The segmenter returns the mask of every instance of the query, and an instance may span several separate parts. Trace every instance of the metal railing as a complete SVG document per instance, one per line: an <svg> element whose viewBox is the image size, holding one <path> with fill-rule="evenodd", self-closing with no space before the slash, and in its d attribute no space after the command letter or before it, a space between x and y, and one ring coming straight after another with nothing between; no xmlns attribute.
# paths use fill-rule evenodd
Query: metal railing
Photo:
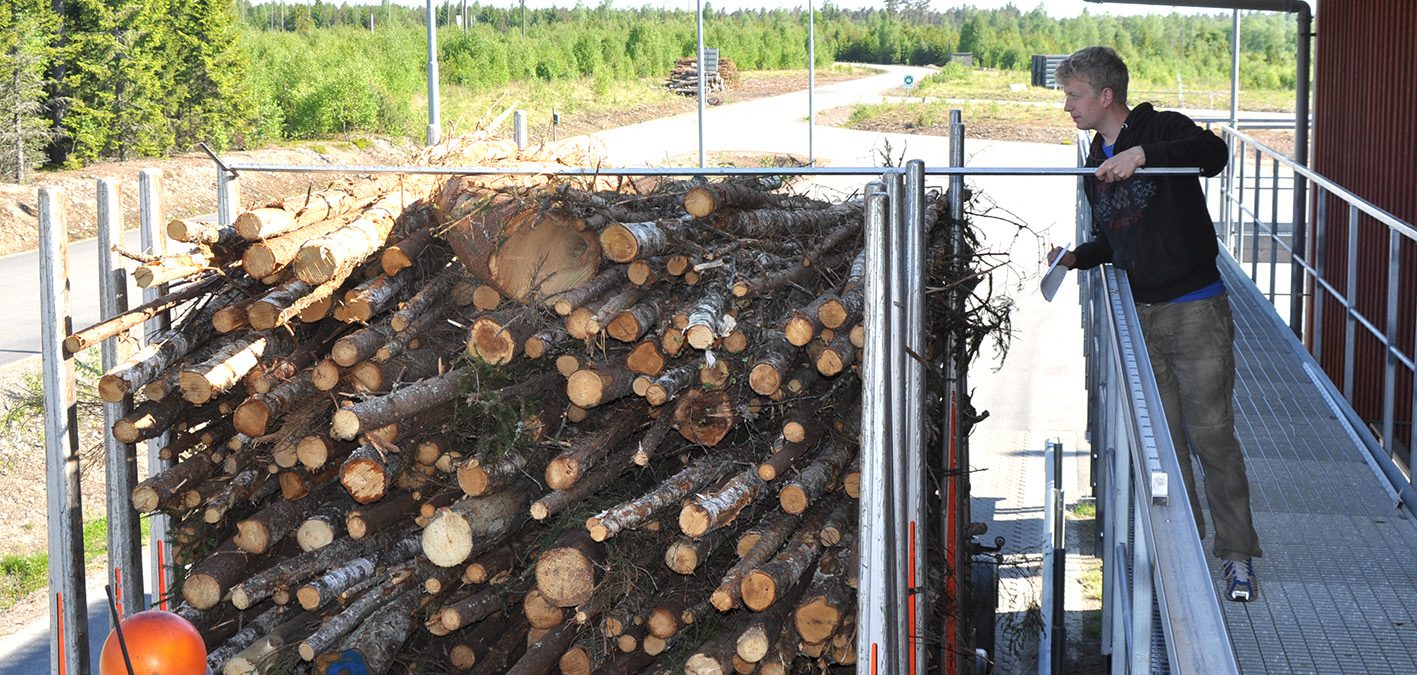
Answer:
<svg viewBox="0 0 1417 675"><path fill-rule="evenodd" d="M1361 335L1371 337L1383 350L1382 408L1372 426L1377 428L1377 439L1360 432L1372 456L1410 507L1417 508L1417 497L1410 474L1396 465L1398 449L1412 444L1411 421L1417 418L1417 392L1408 400L1398 401L1400 385L1417 377L1417 355L1403 350L1399 341L1401 309L1402 249L1417 244L1416 228L1231 126L1220 127L1232 150L1231 161L1220 178L1219 190L1209 196L1213 206L1218 205L1217 238L1276 308L1311 354L1320 359L1325 352L1325 329L1333 322L1342 322L1343 352L1338 377L1329 376L1335 389L1346 401L1351 425L1366 432L1369 424L1352 412L1357 384L1356 345ZM1385 299L1376 317L1359 308L1360 230L1366 229L1387 239ZM1346 254L1342 261L1344 280L1328 279L1327 272L1336 268L1327 248L1331 224L1346 229ZM1405 407L1409 434L1398 435L1399 405ZM1342 314L1331 317L1325 307L1340 306ZM1342 205L1340 214L1329 213L1335 200ZM1312 232L1313 242L1305 242L1305 231ZM1304 311L1313 312L1306 322Z"/></svg>
<svg viewBox="0 0 1417 675"><path fill-rule="evenodd" d="M1238 673L1238 667L1215 593L1196 591L1213 586L1181 475L1125 273L1108 265L1079 275L1086 357L1086 387L1089 392L1088 429L1093 452L1099 547L1103 561L1102 653L1113 655L1113 673ZM1077 242L1091 238L1090 209L1079 177ZM1089 143L1085 134L1078 135L1079 165L1083 164Z"/></svg>

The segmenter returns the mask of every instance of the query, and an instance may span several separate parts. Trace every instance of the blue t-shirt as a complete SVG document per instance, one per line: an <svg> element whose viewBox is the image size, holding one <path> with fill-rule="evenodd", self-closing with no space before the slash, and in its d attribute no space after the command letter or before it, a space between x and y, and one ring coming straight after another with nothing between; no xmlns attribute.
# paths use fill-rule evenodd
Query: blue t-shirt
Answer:
<svg viewBox="0 0 1417 675"><path fill-rule="evenodd" d="M1211 284L1176 298L1171 302L1185 302L1205 299L1217 296L1225 292L1224 282L1219 280Z"/></svg>
<svg viewBox="0 0 1417 675"><path fill-rule="evenodd" d="M1112 158L1114 153L1114 145L1103 145L1102 149L1105 155L1108 159Z"/></svg>

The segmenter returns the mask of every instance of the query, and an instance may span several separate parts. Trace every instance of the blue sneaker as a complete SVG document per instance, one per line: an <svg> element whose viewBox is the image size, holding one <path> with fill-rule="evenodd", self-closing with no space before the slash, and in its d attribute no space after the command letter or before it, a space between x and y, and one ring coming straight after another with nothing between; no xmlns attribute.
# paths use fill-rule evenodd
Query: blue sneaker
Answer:
<svg viewBox="0 0 1417 675"><path fill-rule="evenodd" d="M1240 561L1224 561L1223 570L1226 581L1226 596L1229 600L1239 602L1247 602L1257 598L1257 581L1254 574L1251 558Z"/></svg>

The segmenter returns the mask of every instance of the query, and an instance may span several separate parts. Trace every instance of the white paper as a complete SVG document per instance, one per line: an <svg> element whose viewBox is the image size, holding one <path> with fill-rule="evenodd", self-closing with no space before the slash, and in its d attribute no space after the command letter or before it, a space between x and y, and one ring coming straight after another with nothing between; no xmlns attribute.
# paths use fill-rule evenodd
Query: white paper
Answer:
<svg viewBox="0 0 1417 675"><path fill-rule="evenodd" d="M1044 275L1040 284L1040 288L1045 300L1051 302L1066 275L1067 268L1059 264L1063 257L1061 252L1053 261ZM1070 250L1071 242L1061 247L1064 253Z"/></svg>

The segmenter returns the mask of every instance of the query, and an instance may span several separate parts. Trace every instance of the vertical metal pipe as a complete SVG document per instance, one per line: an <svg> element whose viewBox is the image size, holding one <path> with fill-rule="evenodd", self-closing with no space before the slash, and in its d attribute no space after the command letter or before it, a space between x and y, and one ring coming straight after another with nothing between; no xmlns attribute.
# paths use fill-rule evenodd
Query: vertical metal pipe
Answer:
<svg viewBox="0 0 1417 675"><path fill-rule="evenodd" d="M56 188L41 188L38 193L39 249L41 280L41 339L47 510L50 638L50 673L89 673L87 609L84 569L77 404L73 362L64 352L63 339L72 332L68 263L68 240L64 190Z"/></svg>
<svg viewBox="0 0 1417 675"><path fill-rule="evenodd" d="M1343 395L1351 407L1354 400L1354 381L1356 341L1356 300L1358 272L1357 267L1359 239L1359 208L1354 204L1349 205L1346 288L1344 300L1345 310L1345 335L1343 373Z"/></svg>
<svg viewBox="0 0 1417 675"><path fill-rule="evenodd" d="M140 522L125 499L112 498L107 500L109 582L115 593L120 618L145 609ZM108 320L126 311L129 307L127 273L111 247L123 239L123 212L119 187L115 182L101 179L97 181L96 199L98 228L100 315L102 320ZM106 482L107 492L112 495L129 495L137 484L136 445L120 443L112 434L113 425L133 409L133 400L130 394L118 403L103 403ZM101 349L103 371L108 372L129 355L128 343L121 339L127 335L104 339Z"/></svg>
<svg viewBox="0 0 1417 675"><path fill-rule="evenodd" d="M1385 374L1383 392L1383 408L1382 433L1383 445L1391 455L1395 449L1395 415L1398 344L1399 304L1399 274L1401 267L1401 259L1400 255L1402 236L1396 229L1389 229L1389 257L1387 295L1387 312L1386 331L1384 339L1385 355Z"/></svg>
<svg viewBox="0 0 1417 675"><path fill-rule="evenodd" d="M1272 216L1271 220L1270 235L1271 240L1270 244L1269 279L1269 301L1273 305L1277 294L1277 250L1280 242L1279 233L1279 161L1273 161L1271 179L1271 210ZM1291 314L1290 321L1295 318Z"/></svg>
<svg viewBox="0 0 1417 675"><path fill-rule="evenodd" d="M1310 63L1312 31L1312 12L1306 3L1297 1L1297 61L1296 98L1295 160L1299 165L1307 167L1309 156L1309 117ZM1307 179L1296 172L1295 177L1294 212L1294 232L1293 247L1296 252L1307 255ZM1302 339L1304 302L1301 294L1295 292L1291 297L1291 330ZM1291 265L1291 284L1295 288L1302 288L1303 270L1300 265Z"/></svg>
<svg viewBox="0 0 1417 675"><path fill-rule="evenodd" d="M527 123L525 111L518 110L513 112L514 120L514 140L519 150L525 150L528 142L527 135Z"/></svg>
<svg viewBox="0 0 1417 675"><path fill-rule="evenodd" d="M1253 194L1253 215L1251 219L1250 262L1251 270L1250 276L1257 284L1258 274L1259 243L1260 237L1260 215L1262 206L1261 185L1262 177L1261 150L1256 146L1254 155L1255 163L1255 172Z"/></svg>
<svg viewBox="0 0 1417 675"><path fill-rule="evenodd" d="M966 530L970 519L968 457L968 441L962 421L963 411L966 404L967 372L962 357L962 344L951 335L946 341L947 385L949 420L949 468L953 473L947 506L952 513L946 524L948 528L946 541L954 558L953 571L953 587L957 603L966 596L969 580L964 573L969 564L964 554L967 544ZM958 253L964 250L964 228L959 224L963 219L964 183L962 175L955 174L950 181L952 224L951 247L954 254L951 265L957 273L962 261ZM948 630L942 643L948 659L954 659L954 672L963 672L965 666L963 638L965 627L962 620L956 620L952 630ZM965 130L960 109L950 112L951 167L963 167L965 158ZM962 290L956 286L947 296L951 311L962 312L964 298ZM941 661L942 666L949 662Z"/></svg>
<svg viewBox="0 0 1417 675"><path fill-rule="evenodd" d="M896 648L897 661L891 666L893 672L910 673L909 661L913 648L909 633L911 627L907 594L911 586L909 562L911 558L906 506L909 478L904 472L907 465L909 428L907 418L906 362L906 271L904 249L906 245L904 172L896 168L883 174L888 201L888 248L886 254L888 272L887 333L885 337L888 362L887 386L890 393L890 516L895 536L893 558L897 564L895 585L898 593L893 623L902 629Z"/></svg>
<svg viewBox="0 0 1417 675"><path fill-rule="evenodd" d="M866 285L863 321L865 336L862 369L862 407L860 500L860 538L858 606L858 674L869 675L892 671L898 661L895 639L898 627L892 619L896 616L894 537L888 508L891 497L889 482L890 397L885 386L889 370L886 327L888 318L886 310L888 287L886 256L888 249L888 207L886 194L867 191L865 218Z"/></svg>
<svg viewBox="0 0 1417 675"><path fill-rule="evenodd" d="M216 165L217 185L217 208L218 224L222 226L232 226L240 210L240 182L237 176L223 169L220 165Z"/></svg>
<svg viewBox="0 0 1417 675"><path fill-rule="evenodd" d="M427 0L426 7L427 29L427 90L429 110L429 120L427 128L427 145L436 145L441 139L441 127L439 109L439 81L437 51L436 24L437 24L433 0ZM523 22L523 36L525 31Z"/></svg>
<svg viewBox="0 0 1417 675"><path fill-rule="evenodd" d="M958 109L951 109L950 114L950 167L964 167L964 127L962 121L962 112ZM949 193L951 213L951 218L957 221L963 219L963 175L951 175L949 185Z"/></svg>
<svg viewBox="0 0 1417 675"><path fill-rule="evenodd" d="M1327 223L1327 194L1323 188L1316 188L1316 209L1313 265L1316 278L1326 278L1327 274L1326 257ZM1321 288L1316 282L1313 286L1313 319L1312 324L1315 328L1310 334L1309 344L1311 354L1322 360L1323 350L1323 329L1324 299ZM1308 283L1306 279L1304 290L1308 293Z"/></svg>
<svg viewBox="0 0 1417 675"><path fill-rule="evenodd" d="M915 673L923 674L927 671L928 659L926 641L920 637L927 631L929 612L926 593L919 589L926 588L927 544L926 476L928 472L925 457L925 416L926 398L924 365L920 359L925 356L926 316L924 296L926 232L924 215L925 201L925 162L919 159L907 161L905 179L906 225L904 246L905 268L906 333L905 342L908 352L905 356L906 367L908 450L902 478L907 485L906 516L910 546L910 615L914 628L911 636L911 657Z"/></svg>
<svg viewBox="0 0 1417 675"><path fill-rule="evenodd" d="M697 0L697 59L696 63L697 75L698 142L699 154L699 168L706 168L705 155L704 110L705 92L705 78L703 16L703 0Z"/></svg>
<svg viewBox="0 0 1417 675"><path fill-rule="evenodd" d="M162 191L162 172L158 170L144 170L139 173L140 241L143 252L155 255L165 254L167 249L164 226L165 218ZM169 517L154 513L149 519L152 586L155 598L166 597L175 584L171 545L168 536ZM155 475L170 467L172 462L159 459L159 450L169 442L170 434L165 433L147 442L148 464L148 475ZM147 339L169 328L171 323L169 314L165 312L144 323ZM166 292L166 284L143 289L143 302L150 302ZM166 600L159 600L157 604L162 609L168 609Z"/></svg>
<svg viewBox="0 0 1417 675"><path fill-rule="evenodd" d="M1232 46L1230 97L1230 126L1235 129L1238 125L1238 96L1239 88L1238 83L1239 71L1240 35L1240 9L1234 9L1232 20Z"/></svg>
<svg viewBox="0 0 1417 675"><path fill-rule="evenodd" d="M814 6L815 0L808 0L809 16L809 39L808 44L809 70L809 86L808 91L809 113L809 166L815 166L814 142L815 114L814 96L815 88L815 57L814 18Z"/></svg>

